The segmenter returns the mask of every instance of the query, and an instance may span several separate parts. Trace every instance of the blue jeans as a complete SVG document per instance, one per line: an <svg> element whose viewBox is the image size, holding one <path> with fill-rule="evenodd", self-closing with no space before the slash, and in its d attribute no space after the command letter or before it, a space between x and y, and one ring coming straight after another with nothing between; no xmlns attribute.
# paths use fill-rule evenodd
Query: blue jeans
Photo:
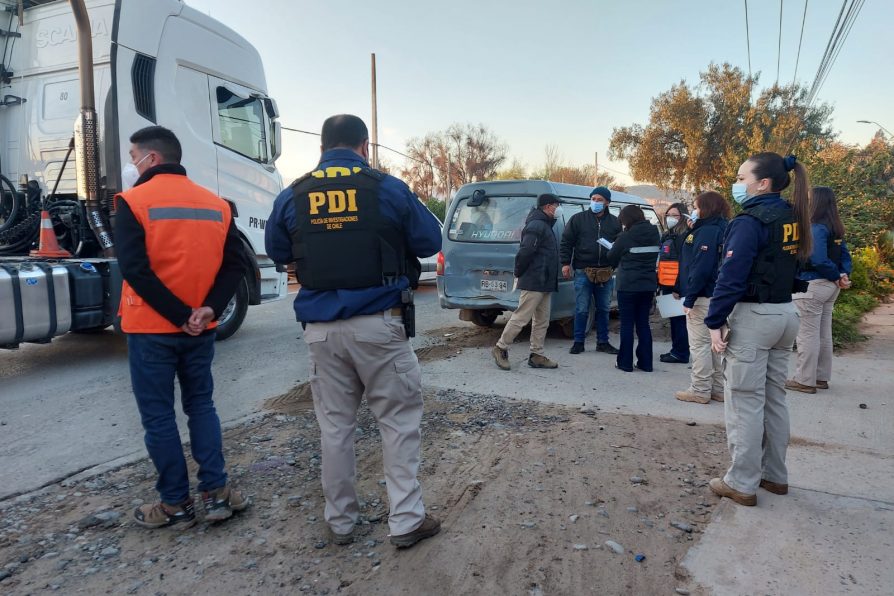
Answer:
<svg viewBox="0 0 894 596"><path fill-rule="evenodd" d="M671 344L670 354L680 360L688 362L690 358L687 323L686 315L682 316L669 318L671 340ZM669 294L673 292L662 290L661 294Z"/></svg>
<svg viewBox="0 0 894 596"><path fill-rule="evenodd" d="M638 339L636 349L637 367L645 371L652 371L653 367L652 338L649 322L649 316L651 309L654 292L650 291L634 292L618 291L617 295L620 318L620 340L619 353L617 357L617 367L628 372L633 369L633 358L634 328Z"/></svg>
<svg viewBox="0 0 894 596"><path fill-rule="evenodd" d="M605 343L609 342L608 331L610 302L614 281L613 277L607 282L600 284L590 282L583 269L575 269L574 275L575 303L574 336L574 342L584 343L587 330L587 324L591 300L595 300L596 314L595 318L597 334L597 343Z"/></svg>
<svg viewBox="0 0 894 596"><path fill-rule="evenodd" d="M186 462L176 422L174 382L175 376L179 379L182 409L188 418L191 453L198 466L199 491L209 491L225 486L227 481L224 465L220 422L212 400L213 384L211 369L216 334L212 332L197 337L175 334L127 334L128 351L132 385L145 433L145 445L159 475L156 487L163 502L170 504L181 503L190 496L190 486Z"/></svg>

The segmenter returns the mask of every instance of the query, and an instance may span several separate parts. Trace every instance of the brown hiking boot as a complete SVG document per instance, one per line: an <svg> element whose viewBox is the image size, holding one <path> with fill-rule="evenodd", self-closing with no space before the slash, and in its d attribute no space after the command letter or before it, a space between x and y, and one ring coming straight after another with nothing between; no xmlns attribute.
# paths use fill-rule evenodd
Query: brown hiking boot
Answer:
<svg viewBox="0 0 894 596"><path fill-rule="evenodd" d="M688 391L678 391L674 393L674 396L677 400L702 404L708 404L711 400L711 396L705 396L697 394L687 390Z"/></svg>
<svg viewBox="0 0 894 596"><path fill-rule="evenodd" d="M711 395L711 399L719 402L723 402L725 401L724 394L722 393L712 393Z"/></svg>
<svg viewBox="0 0 894 596"><path fill-rule="evenodd" d="M816 394L816 388L811 386L805 385L790 379L785 381L785 387L792 390L797 391L808 394Z"/></svg>
<svg viewBox="0 0 894 596"><path fill-rule="evenodd" d="M817 380L816 383L816 388L818 389L822 389L826 390L829 389L829 385L828 381L823 381Z"/></svg>
<svg viewBox="0 0 894 596"><path fill-rule="evenodd" d="M207 492L203 492L202 495L205 513L205 520L211 522L223 521L231 517L234 512L238 512L244 510L251 504L251 500L238 491L226 486Z"/></svg>
<svg viewBox="0 0 894 596"><path fill-rule="evenodd" d="M179 530L190 528L196 523L193 500L191 498L179 504L172 505L161 502L142 505L136 508L133 513L134 521L143 528L156 529L169 527Z"/></svg>
<svg viewBox="0 0 894 596"><path fill-rule="evenodd" d="M422 523L414 530L408 533L396 536L391 536L390 542L398 548L408 548L414 545L421 540L431 537L439 533L441 526L441 522L427 513Z"/></svg>
<svg viewBox="0 0 894 596"><path fill-rule="evenodd" d="M497 346L495 346L492 351L493 356L496 363L499 368L503 370L510 370L511 368L510 363L508 357L508 350L500 348Z"/></svg>
<svg viewBox="0 0 894 596"><path fill-rule="evenodd" d="M757 502L756 494L749 495L738 491L730 487L720 478L712 478L709 482L709 487L713 493L721 497L726 497L744 506L755 506Z"/></svg>
<svg viewBox="0 0 894 596"><path fill-rule="evenodd" d="M765 479L761 479L759 486L765 490L772 493L779 495L786 495L788 492L788 484L784 484L772 482Z"/></svg>
<svg viewBox="0 0 894 596"><path fill-rule="evenodd" d="M558 368L558 363L541 354L535 354L531 353L529 357L528 362L529 367L534 368L542 368L553 369Z"/></svg>

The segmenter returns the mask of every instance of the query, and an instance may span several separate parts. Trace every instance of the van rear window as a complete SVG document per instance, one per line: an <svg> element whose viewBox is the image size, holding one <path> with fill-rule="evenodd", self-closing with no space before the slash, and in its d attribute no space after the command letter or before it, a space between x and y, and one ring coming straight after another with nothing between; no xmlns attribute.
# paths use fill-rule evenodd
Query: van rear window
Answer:
<svg viewBox="0 0 894 596"><path fill-rule="evenodd" d="M470 206L468 198L460 199L453 214L448 231L448 238L453 241L464 242L497 243L518 242L528 214L536 202L534 197L493 196L485 198L479 206Z"/></svg>

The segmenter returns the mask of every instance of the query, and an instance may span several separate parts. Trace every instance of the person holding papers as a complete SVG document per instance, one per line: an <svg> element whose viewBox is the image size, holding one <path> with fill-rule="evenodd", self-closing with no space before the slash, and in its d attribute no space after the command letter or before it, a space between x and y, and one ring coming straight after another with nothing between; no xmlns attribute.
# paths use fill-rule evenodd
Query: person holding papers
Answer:
<svg viewBox="0 0 894 596"><path fill-rule="evenodd" d="M621 210L618 219L624 231L618 236L608 253L607 260L610 265L616 268L617 298L620 315L620 344L616 368L631 373L635 368L650 373L653 368L652 337L649 325L649 316L653 298L658 286L655 263L659 250L660 233L656 226L646 221L644 213L638 206L628 205ZM633 362L634 349L633 344L634 328L638 339L636 350L637 363Z"/></svg>
<svg viewBox="0 0 894 596"><path fill-rule="evenodd" d="M730 213L730 206L723 196L715 192L704 192L696 197L691 217L694 221L691 231L684 239L681 251L680 274L680 288L686 320L692 368L690 386L684 391L678 391L673 394L678 400L704 404L714 400L723 402L723 374L720 355L712 352L710 333L704 323L718 273L724 234Z"/></svg>
<svg viewBox="0 0 894 596"><path fill-rule="evenodd" d="M672 295L676 300L680 298L679 272L680 258L683 243L689 232L689 211L683 203L677 202L668 207L665 213L666 232L662 235L657 267L659 288L662 295ZM671 349L666 353L660 355L660 361L664 363L688 363L690 358L686 321L685 315L669 317L671 341Z"/></svg>

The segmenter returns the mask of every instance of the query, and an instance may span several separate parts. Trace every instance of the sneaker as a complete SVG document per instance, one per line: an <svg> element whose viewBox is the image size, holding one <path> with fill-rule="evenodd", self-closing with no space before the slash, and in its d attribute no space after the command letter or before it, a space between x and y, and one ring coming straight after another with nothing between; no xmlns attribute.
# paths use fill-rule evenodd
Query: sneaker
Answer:
<svg viewBox="0 0 894 596"><path fill-rule="evenodd" d="M743 493L730 487L720 478L712 478L709 482L709 487L712 492L721 497L726 497L744 506L755 506L757 502L756 495Z"/></svg>
<svg viewBox="0 0 894 596"><path fill-rule="evenodd" d="M682 364L688 363L688 359L686 360L681 359L669 352L660 355L659 360L664 363L684 363Z"/></svg>
<svg viewBox="0 0 894 596"><path fill-rule="evenodd" d="M529 357L528 362L529 367L534 368L542 368L553 369L558 368L558 364L556 361L552 360L545 356L531 353Z"/></svg>
<svg viewBox="0 0 894 596"><path fill-rule="evenodd" d="M791 379L785 381L785 387L792 390L797 391L808 394L816 394L816 388L811 386L805 385Z"/></svg>
<svg viewBox="0 0 894 596"><path fill-rule="evenodd" d="M225 520L231 517L234 512L238 512L244 510L251 504L251 500L238 491L226 486L207 492L203 492L202 495L205 513L205 520L215 522Z"/></svg>
<svg viewBox="0 0 894 596"><path fill-rule="evenodd" d="M618 349L613 346L607 342L601 342L597 344L596 351L610 354L615 355L619 353Z"/></svg>
<svg viewBox="0 0 894 596"><path fill-rule="evenodd" d="M395 536L391 536L390 540L392 544L398 548L407 548L411 547L420 541L433 536L439 533L441 526L440 521L426 514L422 523L414 530L405 534Z"/></svg>
<svg viewBox="0 0 894 596"><path fill-rule="evenodd" d="M712 393L711 395L711 399L715 401L722 402L726 401L723 393Z"/></svg>
<svg viewBox="0 0 894 596"><path fill-rule="evenodd" d="M329 538L334 544L342 546L350 544L354 542L356 531L356 525L352 527L351 531L345 534L339 534L327 526L327 529Z"/></svg>
<svg viewBox="0 0 894 596"><path fill-rule="evenodd" d="M816 383L816 388L825 390L829 389L829 385L828 381L821 381L817 380Z"/></svg>
<svg viewBox="0 0 894 596"><path fill-rule="evenodd" d="M511 368L510 363L508 359L508 350L500 348L497 346L495 346L492 351L493 356L496 364L500 369L505 370L510 370Z"/></svg>
<svg viewBox="0 0 894 596"><path fill-rule="evenodd" d="M765 479L761 479L759 486L765 490L772 493L779 495L786 495L788 492L788 484L777 483L769 481Z"/></svg>
<svg viewBox="0 0 894 596"><path fill-rule="evenodd" d="M577 354L581 353L585 351L583 342L574 342L572 346L569 351L570 354Z"/></svg>
<svg viewBox="0 0 894 596"><path fill-rule="evenodd" d="M677 400L701 404L708 404L711 400L713 396L706 396L697 394L690 391L676 391L674 396Z"/></svg>
<svg viewBox="0 0 894 596"><path fill-rule="evenodd" d="M150 529L156 529L168 527L180 530L192 527L196 522L193 500L191 498L177 505L170 505L162 502L142 505L136 508L133 513L134 520L139 526Z"/></svg>

